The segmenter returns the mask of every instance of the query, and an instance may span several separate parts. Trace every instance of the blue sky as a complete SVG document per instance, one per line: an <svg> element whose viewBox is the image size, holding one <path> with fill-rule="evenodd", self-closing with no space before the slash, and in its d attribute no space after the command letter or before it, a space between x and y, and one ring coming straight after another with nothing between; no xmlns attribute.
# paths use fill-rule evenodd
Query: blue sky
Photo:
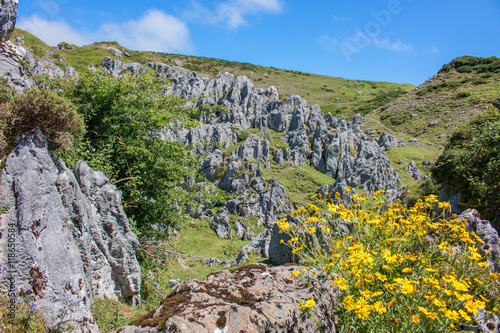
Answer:
<svg viewBox="0 0 500 333"><path fill-rule="evenodd" d="M446 63L459 56L468 55L485 57L500 56L500 0L466 0L331 0L327 1L269 0L221 0L217 1L195 0L106 1L48 0L20 0L17 27L30 31L50 45L55 45L62 41L82 45L100 41L116 40L122 45L135 50L147 50L210 57L347 78L420 84L433 75Z"/></svg>

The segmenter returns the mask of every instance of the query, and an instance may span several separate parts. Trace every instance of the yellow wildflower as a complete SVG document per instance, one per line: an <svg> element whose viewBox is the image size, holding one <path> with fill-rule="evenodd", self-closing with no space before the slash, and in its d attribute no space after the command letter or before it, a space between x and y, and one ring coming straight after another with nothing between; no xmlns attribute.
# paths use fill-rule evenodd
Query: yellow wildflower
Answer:
<svg viewBox="0 0 500 333"><path fill-rule="evenodd" d="M299 309L303 311L305 311L315 306L316 304L317 303L313 300L311 299L304 302L304 301L298 304Z"/></svg>

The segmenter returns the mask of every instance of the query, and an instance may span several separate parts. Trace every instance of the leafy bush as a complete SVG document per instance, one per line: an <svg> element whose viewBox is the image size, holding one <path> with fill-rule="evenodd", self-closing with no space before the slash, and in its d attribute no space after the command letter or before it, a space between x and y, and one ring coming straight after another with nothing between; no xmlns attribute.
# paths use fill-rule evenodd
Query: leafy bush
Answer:
<svg viewBox="0 0 500 333"><path fill-rule="evenodd" d="M189 119L196 112L184 106L185 102L180 97L164 94L165 88L160 80L147 74L115 78L104 73L89 73L81 75L78 83L63 85L61 88L77 107L79 113L83 115L88 129L84 142L61 153L67 158L67 162L72 165L79 159L86 159L92 167L101 170L108 170L108 175L123 193L124 208L128 216L137 223L137 227L144 236L163 236L170 227L174 227L180 223L182 209L189 198L187 179L194 178L198 160L196 155L190 152L188 147L161 138L160 131L173 122L188 126L195 123Z"/></svg>
<svg viewBox="0 0 500 333"><path fill-rule="evenodd" d="M489 219L495 226L499 227L500 216L500 113L496 107L492 106L487 111L481 114L469 124L461 127L452 135L443 153L437 161L435 166L432 170L433 176L446 187L450 188L454 191L461 191L464 202L475 207L482 213L483 218Z"/></svg>
<svg viewBox="0 0 500 333"><path fill-rule="evenodd" d="M450 71L455 70L460 73L470 73L474 71L478 73L482 73L495 72L500 69L500 59L494 56L488 58L484 58L469 56L463 56L453 60L448 64L444 65L438 73L445 73Z"/></svg>
<svg viewBox="0 0 500 333"><path fill-rule="evenodd" d="M293 213L296 225L286 218L277 222L281 232L286 232L290 238L287 244L310 268L292 272L291 276L306 280L311 277L320 276L331 280L341 291L338 313L341 332L448 332L469 327L477 327L483 311L487 314L499 313L499 273L489 273L491 264L483 255L482 240L473 232L467 232L467 221L444 217L449 207L449 203L437 203L436 196L431 196L417 202L414 207L408 208L398 203L389 206L384 210L380 209L384 202L384 191L378 191L374 197L367 200L363 195L352 195L352 210L330 199L328 205L331 216L327 219L320 217L320 211L315 205L309 204L309 209L301 208ZM299 308L314 317L315 300L309 299L298 304ZM445 211L439 216L434 216L433 209L436 204ZM361 205L370 201L374 203L361 210Z"/></svg>
<svg viewBox="0 0 500 333"><path fill-rule="evenodd" d="M65 98L50 90L36 89L28 89L22 94L12 96L7 104L4 104L2 115L3 129L3 134L7 141L8 145L12 146L17 136L22 133L32 129L39 128L44 134L48 140L50 149L54 149L71 146L72 140L76 138L80 138L83 134L85 129L82 117L76 111L75 107ZM2 93L5 97L9 95L4 89Z"/></svg>

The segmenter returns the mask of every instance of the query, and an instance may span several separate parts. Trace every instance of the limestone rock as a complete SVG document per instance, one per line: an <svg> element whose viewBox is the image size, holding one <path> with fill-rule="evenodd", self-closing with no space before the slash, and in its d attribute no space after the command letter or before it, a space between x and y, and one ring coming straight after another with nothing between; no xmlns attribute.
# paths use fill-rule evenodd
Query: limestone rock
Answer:
<svg viewBox="0 0 500 333"><path fill-rule="evenodd" d="M333 315L339 293L329 280L313 279L312 286L290 277L292 272L304 268L300 266L269 267L262 264L254 264L227 271L222 271L209 275L204 281L191 280L181 285L165 298L157 309L133 321L133 326L125 326L119 330L123 333L129 333L190 332L204 333L223 332L288 332L292 333L317 331L315 321L297 307L297 303L310 296L318 303L313 309L314 317L323 319L320 324L323 333L336 333L335 324L337 318ZM158 328L158 322L164 323L165 330Z"/></svg>
<svg viewBox="0 0 500 333"><path fill-rule="evenodd" d="M381 148L387 149L404 146L404 143L403 143L399 141L395 137L391 135L386 132L383 132L378 141L377 140L378 144Z"/></svg>
<svg viewBox="0 0 500 333"><path fill-rule="evenodd" d="M10 37L14 31L18 10L18 0L3 0L1 4L0 11L0 41L7 41Z"/></svg>
<svg viewBox="0 0 500 333"><path fill-rule="evenodd" d="M284 166L284 154L282 149L279 149L275 152L273 160L280 166Z"/></svg>
<svg viewBox="0 0 500 333"><path fill-rule="evenodd" d="M419 170L414 161L411 161L407 166L406 168L405 168L408 172L414 179L419 180L423 178L421 171Z"/></svg>
<svg viewBox="0 0 500 333"><path fill-rule="evenodd" d="M238 149L234 151L234 155L243 160L250 160L255 159L259 163L264 163L268 162L269 158L269 141L261 139L259 136L253 134L248 136Z"/></svg>
<svg viewBox="0 0 500 333"><path fill-rule="evenodd" d="M102 173L95 172L80 161L74 173L66 167L61 160L48 151L47 140L38 129L19 136L15 150L7 157L0 181L0 204L9 209L1 215L0 233L6 235L9 228L17 229L15 233L16 263L10 267L15 273L16 287L36 294L35 304L41 309L46 321L50 326L58 323L59 317L70 303L67 323L75 326L74 332L100 332L92 318L90 308L93 296L126 300L132 303L138 303L140 299L140 268L135 255L137 240L130 230L128 221L121 205L121 195ZM8 237L1 237L0 242L0 265L7 268L7 250L9 243ZM33 275L47 280L45 286L37 289L30 284ZM10 273L1 271L0 278L4 283Z"/></svg>
<svg viewBox="0 0 500 333"><path fill-rule="evenodd" d="M492 256L487 256L488 263L491 265L491 271L496 272L500 272L500 265L499 261L500 257L500 239L497 230L493 227L489 221L482 220L478 211L474 209L467 209L456 218L459 219L463 219L467 220L467 232L475 232L478 237L485 243L480 245L480 250L485 254L490 252Z"/></svg>
<svg viewBox="0 0 500 333"><path fill-rule="evenodd" d="M221 260L217 258L206 258L202 261L204 265L211 267L217 266L221 264Z"/></svg>
<svg viewBox="0 0 500 333"><path fill-rule="evenodd" d="M313 151L311 159L311 166L331 177L335 179L339 178L344 179L349 186L354 187L361 185L363 190L369 194L381 189L388 190L397 189L400 182L398 174L390 162L382 149L375 140L369 137L362 131L358 128L363 119L354 117L351 124L346 124L342 118L338 119L333 125L340 129L335 133L330 134L325 131L317 131L313 140Z"/></svg>
<svg viewBox="0 0 500 333"><path fill-rule="evenodd" d="M227 212L226 210L222 210L216 213L216 214L210 222L210 228L214 231L215 231L218 237L222 239L231 239L232 237L232 231L231 229L229 217L227 216Z"/></svg>
<svg viewBox="0 0 500 333"><path fill-rule="evenodd" d="M254 252L257 256L265 258L269 258L269 246L271 239L272 235L270 229L267 229L262 232L253 238L251 243L244 246L241 251L244 252Z"/></svg>
<svg viewBox="0 0 500 333"><path fill-rule="evenodd" d="M247 226L245 224L243 219L238 219L235 223L234 228L236 232L237 236L238 239L245 240L252 240L254 236L254 234L252 230Z"/></svg>
<svg viewBox="0 0 500 333"><path fill-rule="evenodd" d="M242 216L257 216L261 218L260 223L270 226L277 220L277 216L282 213L291 213L292 206L287 197L284 186L274 179L266 181L262 178L257 178L252 181L247 189L238 197L227 201L226 206L230 213Z"/></svg>
<svg viewBox="0 0 500 333"><path fill-rule="evenodd" d="M285 233L280 233L278 225L274 224L272 228L272 234L271 239L269 245L269 260L275 265L283 265L289 263L300 263L300 257L297 255L292 253L292 248L287 246L287 242L292 237ZM286 216L291 226L295 225L294 224L294 218L290 216Z"/></svg>

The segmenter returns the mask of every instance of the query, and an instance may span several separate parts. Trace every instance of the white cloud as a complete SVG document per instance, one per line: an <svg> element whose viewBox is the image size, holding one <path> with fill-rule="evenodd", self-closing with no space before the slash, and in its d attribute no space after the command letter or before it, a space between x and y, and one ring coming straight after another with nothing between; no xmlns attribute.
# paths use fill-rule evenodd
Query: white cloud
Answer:
<svg viewBox="0 0 500 333"><path fill-rule="evenodd" d="M192 4L192 9L186 15L192 19L199 19L212 24L217 24L221 23L228 26L229 28L236 29L241 26L248 25L247 16L256 15L263 13L279 13L283 8L282 0L227 0L221 3L220 3L213 9L207 8L195 1Z"/></svg>
<svg viewBox="0 0 500 333"><path fill-rule="evenodd" d="M91 42L91 38L72 28L70 25L63 21L49 21L37 15L34 15L28 18L24 17L20 17L16 23L16 27L27 31L33 34L48 44L54 46L61 42L66 42L78 45L83 45Z"/></svg>
<svg viewBox="0 0 500 333"><path fill-rule="evenodd" d="M398 38L396 42L391 42L386 38L382 40L379 40L376 35L370 35L370 36L373 40L374 45L379 48L383 48L394 51L399 52L411 52L414 50L412 45L403 43L399 38Z"/></svg>
<svg viewBox="0 0 500 333"><path fill-rule="evenodd" d="M185 23L174 17L156 9L146 11L145 15L138 20L131 20L121 23L106 23L102 25L97 33L101 40L112 40L116 41L122 45L132 48L142 50L170 52L190 52L193 48L190 40L189 31Z"/></svg>
<svg viewBox="0 0 500 333"><path fill-rule="evenodd" d="M60 42L66 42L81 45L87 44L98 41L116 41L122 45L133 49L164 52L192 52L193 49L190 38L189 30L184 22L178 19L173 16L156 9L152 9L147 11L144 15L137 20L130 20L119 23L111 22L103 23L96 32L84 32L75 30L68 23L61 21L47 21L35 15L28 18L21 18L18 22L17 26L32 33L50 45L56 45Z"/></svg>
<svg viewBox="0 0 500 333"><path fill-rule="evenodd" d="M425 53L430 54L439 54L440 52L438 48L434 45L433 46L431 49L425 50Z"/></svg>

